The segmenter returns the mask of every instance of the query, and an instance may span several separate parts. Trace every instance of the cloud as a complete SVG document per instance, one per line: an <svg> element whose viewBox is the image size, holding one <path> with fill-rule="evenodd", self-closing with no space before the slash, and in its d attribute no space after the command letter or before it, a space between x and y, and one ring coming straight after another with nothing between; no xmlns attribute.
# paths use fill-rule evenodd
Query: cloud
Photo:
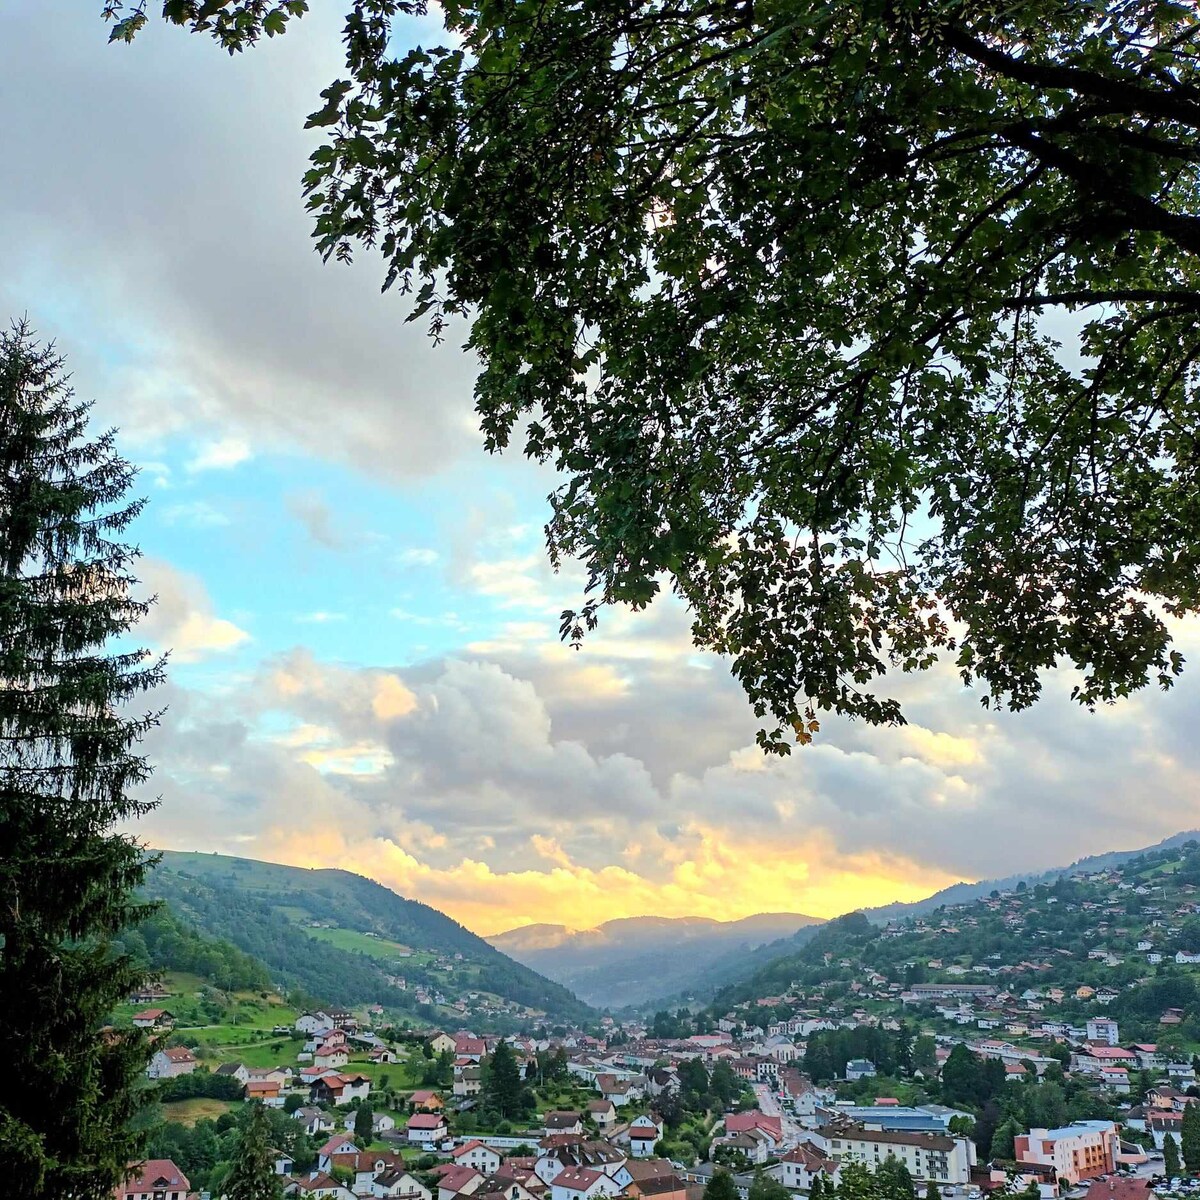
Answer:
<svg viewBox="0 0 1200 1200"><path fill-rule="evenodd" d="M168 506L160 511L161 518L167 525L180 525L195 529L217 528L227 526L231 523L227 515L205 501L192 501Z"/></svg>
<svg viewBox="0 0 1200 1200"><path fill-rule="evenodd" d="M213 470L228 470L245 462L253 457L250 447L243 439L231 435L203 444L186 465L190 474Z"/></svg>
<svg viewBox="0 0 1200 1200"><path fill-rule="evenodd" d="M733 917L761 910L825 914L927 894L951 881L1060 866L1086 853L1142 845L1195 824L1194 795L1200 780L1200 752L1185 732L1200 715L1200 686L1185 680L1174 696L1146 695L1091 716L1068 703L1066 681L1055 682L1037 717L984 713L947 671L905 682L914 725L890 731L830 722L815 745L786 758L764 758L752 744L754 722L736 685L718 661L703 670L667 650L686 631L686 614L666 610L614 623L610 645L602 635L576 655L520 641L503 662L482 656L430 661L401 669L357 668L322 661L302 649L278 657L220 701L191 696L183 725L163 731L154 751L164 770L153 785L167 797L152 826L158 841L361 870L486 932L535 920L589 925L601 918L647 913ZM205 805L223 818L206 831L195 828L191 813Z"/></svg>
<svg viewBox="0 0 1200 1200"><path fill-rule="evenodd" d="M343 550L347 544L346 538L336 527L333 511L319 492L310 490L288 494L285 501L288 513L300 523L309 539L317 545L330 550Z"/></svg>
<svg viewBox="0 0 1200 1200"><path fill-rule="evenodd" d="M307 624L323 624L346 621L346 613L319 610L299 615L294 618L298 623Z"/></svg>
<svg viewBox="0 0 1200 1200"><path fill-rule="evenodd" d="M210 655L228 652L251 640L249 634L231 622L215 615L207 593L199 578L179 571L161 560L143 559L139 571L143 589L157 598L148 615L135 629L134 634L157 648L170 651L173 663L194 663Z"/></svg>
<svg viewBox="0 0 1200 1200"><path fill-rule="evenodd" d="M214 469L240 460L235 449L303 451L392 480L430 475L465 453L478 454L480 438L471 408L475 358L455 348L468 331L456 323L445 346L435 349L420 326L404 324L409 302L395 294L379 295L383 266L370 254L351 267L324 265L311 249L311 221L304 209L299 182L318 137L302 128L322 89L341 72L341 12L321 4L282 37L232 59L206 40L153 21L132 46L108 46L100 15L31 0L6 5L0 69L16 105L7 113L6 154L22 164L0 195L0 239L6 248L2 295L10 312L28 311L41 330L70 348L79 393L98 396L101 415L118 418L125 438L153 447L174 436L211 438L214 444L196 456L195 469ZM404 32L420 38L440 22L406 21Z"/></svg>
<svg viewBox="0 0 1200 1200"><path fill-rule="evenodd" d="M409 547L397 554L396 559L397 564L403 567L425 567L435 565L440 561L440 554L435 550L423 547Z"/></svg>

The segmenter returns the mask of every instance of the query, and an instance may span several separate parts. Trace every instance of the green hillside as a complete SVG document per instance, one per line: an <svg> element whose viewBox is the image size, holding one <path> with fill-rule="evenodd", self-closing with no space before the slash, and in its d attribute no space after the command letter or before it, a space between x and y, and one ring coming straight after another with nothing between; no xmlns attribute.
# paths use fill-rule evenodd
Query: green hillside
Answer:
<svg viewBox="0 0 1200 1200"><path fill-rule="evenodd" d="M446 1004L475 995L471 1002L484 1012L507 1009L510 1016L520 1015L514 1005L562 1020L585 1020L592 1011L565 988L515 962L433 907L402 897L378 883L342 870L300 868L212 854L165 852L147 884L147 894L165 901L182 920L211 937L222 939L266 964L278 981L328 1003L348 1005L378 1003L436 1021L440 1015L437 1004L418 1004L414 998L419 989L443 997ZM396 988L388 976L405 978L407 989Z"/></svg>

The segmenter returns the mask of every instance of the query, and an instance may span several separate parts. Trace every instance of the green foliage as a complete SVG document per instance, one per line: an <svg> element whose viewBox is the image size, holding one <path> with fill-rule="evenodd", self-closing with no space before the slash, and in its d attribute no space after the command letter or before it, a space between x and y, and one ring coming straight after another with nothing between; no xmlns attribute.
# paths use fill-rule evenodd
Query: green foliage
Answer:
<svg viewBox="0 0 1200 1200"><path fill-rule="evenodd" d="M925 1194L925 1200L942 1200L942 1196L939 1187L935 1181L931 1180L928 1183Z"/></svg>
<svg viewBox="0 0 1200 1200"><path fill-rule="evenodd" d="M706 1185L703 1194L703 1200L739 1200L737 1189L731 1174L725 1170L717 1170Z"/></svg>
<svg viewBox="0 0 1200 1200"><path fill-rule="evenodd" d="M988 1153L992 1160L1015 1161L1015 1138L1024 1132L1024 1128L1021 1122L1013 1117L1009 1117L998 1126L992 1136Z"/></svg>
<svg viewBox="0 0 1200 1200"><path fill-rule="evenodd" d="M157 718L134 715L139 696L159 682L163 668L144 651L110 646L130 630L148 606L129 597L136 551L118 541L142 506L125 498L135 471L115 452L112 434L88 436L88 406L75 401L60 357L20 323L0 335L0 731L0 894L0 1053L16 1084L0 1093L0 1174L8 1191L35 1200L65 1197L106 1200L147 1140L137 1123L149 1096L139 1084L150 1051L140 1032L101 1033L107 1014L145 978L138 966L114 948L114 935L145 912L133 899L144 873L144 852L133 836L114 833L153 806L130 795L151 773L135 747Z"/></svg>
<svg viewBox="0 0 1200 1200"><path fill-rule="evenodd" d="M234 1101L241 1099L243 1088L235 1077L215 1074L202 1070L160 1081L157 1088L157 1099L163 1103L199 1097Z"/></svg>
<svg viewBox="0 0 1200 1200"><path fill-rule="evenodd" d="M880 1164L875 1173L876 1194L879 1200L916 1200L916 1193L914 1181L906 1165L899 1159L890 1154Z"/></svg>
<svg viewBox="0 0 1200 1200"><path fill-rule="evenodd" d="M271 1124L264 1106L256 1103L249 1106L249 1117L241 1131L236 1154L224 1186L226 1200L277 1200L282 1195L281 1178L275 1173L271 1142Z"/></svg>
<svg viewBox="0 0 1200 1200"><path fill-rule="evenodd" d="M361 1104L355 1112L354 1129L355 1137L360 1147L367 1147L374 1139L374 1110L369 1104Z"/></svg>
<svg viewBox="0 0 1200 1200"><path fill-rule="evenodd" d="M516 963L439 911L405 898L368 879L340 870L318 871L209 854L167 852L147 881L147 894L166 901L181 920L211 936L228 942L265 964L280 981L328 1004L395 1003L396 993L387 981L387 961L312 939L284 910L296 909L349 930L371 929L397 942L448 955L462 954L462 970L470 972L472 990L492 992L522 1004L582 1020L592 1012L566 989ZM407 959L403 971L411 982L441 987L441 980Z"/></svg>
<svg viewBox="0 0 1200 1200"><path fill-rule="evenodd" d="M485 1063L482 1078L482 1103L484 1107L492 1109L502 1118L517 1118L528 1112L530 1094L524 1086L513 1050L506 1041L500 1041Z"/></svg>
<svg viewBox="0 0 1200 1200"><path fill-rule="evenodd" d="M1181 1159L1177 1143L1173 1135L1168 1132L1164 1137L1163 1147L1164 1169L1167 1178L1174 1178L1179 1176L1181 1169Z"/></svg>
<svg viewBox="0 0 1200 1200"><path fill-rule="evenodd" d="M470 347L482 362L475 399L490 450L523 434L526 454L563 472L547 534L551 556L579 555L590 571L582 609L562 614L564 637L583 638L605 603L649 604L667 579L693 610L695 643L730 656L773 750L813 738L820 708L885 723L903 719L898 702L877 689L888 670L927 669L941 653L994 704L1031 705L1050 667L1074 664L1078 700L1092 706L1180 673L1165 619L1200 609L1200 512L1195 505L1200 283L1197 278L1195 5L1123 1L1104 8L1062 0L964 6L924 0L865 6L799 0L715 10L704 0L648 8L463 0L444 5L445 43L396 53L392 25L416 0L347 0L346 68L308 120L323 136L304 181L322 255L344 261L361 245L385 256L385 285L414 293L413 313L440 339L450 318L471 315ZM249 0L223 5L168 4L165 16L234 50L285 28L293 8ZM1049 313L1072 343L1061 356L1042 319ZM928 513L928 537L910 528L919 508ZM140 17L123 17L117 36L133 37Z"/></svg>
<svg viewBox="0 0 1200 1200"><path fill-rule="evenodd" d="M792 1200L792 1194L783 1184L767 1175L760 1166L755 1172L753 1181L749 1189L748 1200Z"/></svg>
<svg viewBox="0 0 1200 1200"><path fill-rule="evenodd" d="M1184 1109L1180 1139L1180 1149L1184 1165L1190 1174L1200 1174L1200 1104L1188 1104Z"/></svg>

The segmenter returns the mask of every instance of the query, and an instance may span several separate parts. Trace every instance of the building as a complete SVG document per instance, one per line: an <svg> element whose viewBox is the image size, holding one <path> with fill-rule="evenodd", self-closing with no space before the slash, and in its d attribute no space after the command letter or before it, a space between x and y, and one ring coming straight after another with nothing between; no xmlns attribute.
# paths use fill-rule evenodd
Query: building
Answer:
<svg viewBox="0 0 1200 1200"><path fill-rule="evenodd" d="M1073 1185L1114 1171L1119 1150L1119 1138L1115 1124L1110 1121L1080 1121L1057 1129L1032 1129L1028 1134L1015 1137L1015 1154L1018 1164L1030 1163L1054 1168L1058 1180Z"/></svg>
<svg viewBox="0 0 1200 1200"><path fill-rule="evenodd" d="M168 1029L174 1026L175 1016L168 1010L156 1008L148 1008L133 1014L132 1023L136 1028L151 1029ZM155 1161L170 1161L168 1160L151 1160Z"/></svg>
<svg viewBox="0 0 1200 1200"><path fill-rule="evenodd" d="M915 1180L922 1182L934 1181L939 1184L967 1184L976 1161L974 1144L967 1138L917 1132L870 1130L852 1126L830 1128L825 1133L828 1154L839 1163L859 1162L874 1170L891 1155L905 1165Z"/></svg>
<svg viewBox="0 0 1200 1200"><path fill-rule="evenodd" d="M1107 1018L1093 1018L1088 1020L1086 1026L1088 1042L1101 1043L1110 1047L1119 1046L1119 1036L1118 1023L1114 1020Z"/></svg>
<svg viewBox="0 0 1200 1200"><path fill-rule="evenodd" d="M407 1139L410 1143L417 1144L427 1148L436 1146L448 1136L448 1127L444 1116L439 1113L417 1113L410 1117L406 1127Z"/></svg>
<svg viewBox="0 0 1200 1200"><path fill-rule="evenodd" d="M189 1074L195 1071L198 1065L197 1059L190 1049L182 1047L170 1047L156 1051L146 1069L147 1077L153 1079L167 1079Z"/></svg>
<svg viewBox="0 0 1200 1200"><path fill-rule="evenodd" d="M781 1182L792 1191L810 1192L814 1181L819 1176L823 1176L825 1184L838 1182L838 1163L810 1143L802 1143L781 1157Z"/></svg>
<svg viewBox="0 0 1200 1200"><path fill-rule="evenodd" d="M478 1139L473 1139L454 1149L451 1156L456 1165L470 1167L485 1175L490 1175L499 1170L503 1158L497 1151Z"/></svg>
<svg viewBox="0 0 1200 1200"><path fill-rule="evenodd" d="M114 1200L188 1200L190 1189L189 1180L170 1159L151 1159L130 1167L126 1179L113 1192Z"/></svg>
<svg viewBox="0 0 1200 1200"><path fill-rule="evenodd" d="M845 1080L853 1081L876 1076L876 1068L874 1063L865 1059L852 1059L847 1062L845 1070Z"/></svg>

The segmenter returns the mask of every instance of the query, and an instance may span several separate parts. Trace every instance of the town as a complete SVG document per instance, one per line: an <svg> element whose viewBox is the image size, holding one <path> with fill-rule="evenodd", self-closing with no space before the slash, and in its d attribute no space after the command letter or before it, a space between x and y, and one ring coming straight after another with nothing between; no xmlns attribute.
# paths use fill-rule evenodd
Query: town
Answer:
<svg viewBox="0 0 1200 1200"><path fill-rule="evenodd" d="M214 1025L198 1024L196 999L161 982L138 993L120 1018L146 1030L158 1045L147 1072L163 1114L149 1160L132 1166L120 1200L221 1196L222 1165L247 1109L262 1106L282 1194L290 1197L518 1200L695 1200L783 1200L792 1197L982 1197L990 1194L1125 1200L1188 1194L1200 1169L1200 1093L1196 1037L1200 970L1200 849L1193 843L1055 882L994 892L980 900L873 926L859 913L829 922L802 948L699 1004L638 1014L597 1014L594 1022L563 1024L543 1014L521 1032L493 1032L395 1021L384 1006L295 1008L277 991L246 994ZM786 973L787 987L763 990Z"/></svg>

